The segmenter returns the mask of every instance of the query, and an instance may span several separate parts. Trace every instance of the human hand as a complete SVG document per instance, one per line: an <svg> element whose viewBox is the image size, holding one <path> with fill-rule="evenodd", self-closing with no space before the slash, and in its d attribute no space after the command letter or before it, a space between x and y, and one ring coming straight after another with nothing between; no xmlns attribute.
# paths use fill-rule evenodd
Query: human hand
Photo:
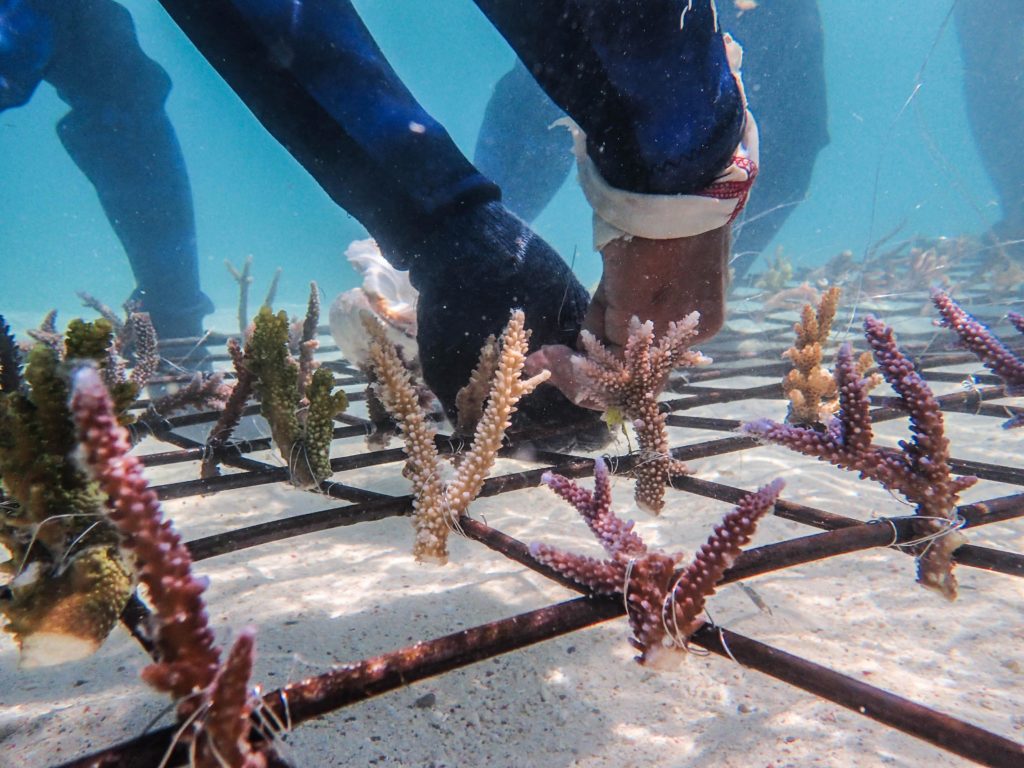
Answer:
<svg viewBox="0 0 1024 768"><path fill-rule="evenodd" d="M619 352L627 340L630 320L634 316L654 322L656 335L663 334L669 322L680 320L695 309L701 314L695 343L709 339L719 331L724 323L730 237L729 225L697 236L668 240L653 240L637 237L613 240L602 251L604 267L602 278L586 313L583 326L614 352ZM546 368L552 372L549 382L555 385L569 398L580 405L597 408L599 404L581 399L581 384L576 375L574 350L566 346L548 345L529 356L527 363L527 372Z"/></svg>

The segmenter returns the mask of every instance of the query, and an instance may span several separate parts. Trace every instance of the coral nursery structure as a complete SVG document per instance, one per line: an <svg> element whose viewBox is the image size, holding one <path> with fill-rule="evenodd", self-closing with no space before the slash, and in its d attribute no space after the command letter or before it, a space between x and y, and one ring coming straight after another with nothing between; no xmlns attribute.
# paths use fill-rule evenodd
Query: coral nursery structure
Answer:
<svg viewBox="0 0 1024 768"><path fill-rule="evenodd" d="M942 318L942 325L955 331L965 346L990 370L1005 382L1007 393L1011 395L1024 394L1024 359L1010 350L982 323L978 321L968 313L946 293L937 291L932 294L932 299ZM1011 312L1007 317L1018 332L1024 334L1024 316ZM1024 427L1024 414L1019 414L1004 423L1004 428Z"/></svg>
<svg viewBox="0 0 1024 768"><path fill-rule="evenodd" d="M595 463L595 491L591 493L563 476L549 473L542 479L553 491L576 508L608 554L605 561L571 553L538 543L531 544L530 553L535 559L599 595L624 595L633 636L631 642L640 652L640 663L653 662L664 645L685 647L689 638L704 621L702 615L707 597L714 594L717 583L752 537L759 519L771 510L783 486L780 480L742 498L736 508L726 515L686 569L677 575L674 569L683 557L650 550L633 528L633 522L620 519L610 508L611 494L608 470L602 459Z"/></svg>
<svg viewBox="0 0 1024 768"><path fill-rule="evenodd" d="M664 506L665 487L672 477L687 472L684 464L673 459L669 453L665 416L659 409L658 398L672 370L678 367L709 364L710 359L688 348L697 331L699 313L693 312L681 321L670 323L664 335L655 342L653 322L642 323L635 317L631 320L628 340L621 360L606 349L598 339L587 331L582 331L581 340L587 356L579 361L578 371L582 379L584 397L594 400L606 409L616 409L631 421L636 432L640 453L640 460L635 471L637 475L635 498L641 508L657 515Z"/></svg>
<svg viewBox="0 0 1024 768"><path fill-rule="evenodd" d="M442 466L434 441L435 434L420 406L419 396L395 347L387 339L378 320L367 318L367 328L371 335L370 357L379 386L380 398L402 430L407 458L406 473L412 481L414 494L415 557L420 560L445 564L448 558L447 539L449 530L459 525L459 519L479 493L501 446L517 402L549 377L547 370L526 380L521 377L529 340L529 331L524 328L525 318L521 311L514 311L500 339L498 356L486 404L477 422L471 448L460 458L454 479L449 482L442 480Z"/></svg>
<svg viewBox="0 0 1024 768"><path fill-rule="evenodd" d="M899 451L874 445L868 392L872 383L860 373L850 344L843 344L834 372L839 391L839 412L824 431L763 420L745 424L742 429L746 433L854 471L879 482L890 491L901 494L917 507L917 529L923 541L918 550L918 582L952 600L957 596L957 582L953 572L952 553L967 540L958 529L956 506L959 493L977 482L975 477L953 477L949 465L949 443L945 436L942 413L928 385L898 348L891 328L871 316L865 320L865 334L881 373L903 402L910 416L912 441L900 443Z"/></svg>
<svg viewBox="0 0 1024 768"><path fill-rule="evenodd" d="M906 764L948 763L948 752L990 767L1022 765L1013 684L1024 657L1013 641L1022 557L1011 549L1024 515L1024 474L1009 440L986 440L987 428L1006 418L1001 387L965 392L959 385L972 355L935 349L935 330L918 318L919 303L899 299L886 309L904 349L927 348L914 371L882 323L869 321L867 337L900 398L873 395L853 349L843 347L837 368L839 413L828 425L774 424L815 458L769 451L736 430L736 418L779 401L780 352L794 340L788 323L726 326L713 343L717 365L671 383L673 397L654 400L669 434L664 453L688 462L694 474L673 478L664 518L635 526L612 512L609 467L638 457L599 458L579 446L521 445L499 428L518 404L505 393L529 385L519 368L527 333L513 316L510 337L490 342L458 404L460 423L450 439L431 413L376 331L369 336L378 356L395 386L409 450L359 450L371 425L361 410L333 420L334 482L321 484L322 495L280 493L283 470L264 454L269 439L251 440L206 453L194 436L222 415L210 410L120 427L152 416L106 395L100 380L130 381L134 370L108 352L81 368L66 357L67 339L52 323L36 332L64 383L60 398L48 398L36 354L0 333L0 400L20 418L27 402L63 403L63 430L72 425L70 464L80 472L95 506L85 528L60 541L77 575L102 573L95 560L74 557L102 533L138 594L119 618L126 628L98 659L57 670L17 670L13 642L2 653L4 756L28 766L284 766L326 764L518 764L539 753L550 763L676 763L858 765L882 747ZM923 581L934 549L963 541L958 527L964 520L986 545L956 548L956 573L969 600L954 608L914 598L915 586L892 579L893 546L920 557ZM458 568L417 568L394 535L411 505L406 485L372 480L396 477L402 466L442 537L459 528ZM847 511L865 506L863 480L816 465L832 449L847 453L848 465L911 499L920 513L865 522ZM780 469L836 489L816 497L778 499L781 481L748 493ZM246 365L243 341L228 346L236 365L235 417L251 414L256 378ZM604 551L555 525L563 499L579 511ZM368 373L346 359L323 362L340 386L358 394ZM260 624L259 676L281 688L254 689L255 631L242 628L223 639L224 617ZM635 653L607 642L599 623L626 617ZM730 510L708 539L689 526L710 510L708 498ZM912 432L901 446L871 437L910 411ZM194 482L196 463L215 454L232 463L231 472ZM124 678L144 666L143 679L174 701L171 709ZM46 519L29 547L29 559L48 553L47 531L62 521ZM648 668L680 660L680 648L694 652L685 671L655 674ZM41 565L0 590L2 602L46 570ZM954 506L970 479L950 475L953 470L980 476L970 503ZM22 514L5 477L0 515ZM208 445L228 446L233 420L225 416ZM300 331L291 326L287 351L301 371ZM684 539L700 548L690 565L671 545ZM487 494L487 517L465 514L480 492ZM461 450L461 434L486 432L471 451ZM496 469L490 462L501 445L516 452ZM62 601L52 588L36 605L50 607ZM35 653L53 662L60 656L39 642ZM476 456L472 482L455 483ZM948 386L936 397L920 378ZM910 700L935 681L924 705ZM128 441L146 435L134 458ZM956 582L940 570L939 587ZM568 598L552 581L580 593ZM959 444L953 459L945 436Z"/></svg>

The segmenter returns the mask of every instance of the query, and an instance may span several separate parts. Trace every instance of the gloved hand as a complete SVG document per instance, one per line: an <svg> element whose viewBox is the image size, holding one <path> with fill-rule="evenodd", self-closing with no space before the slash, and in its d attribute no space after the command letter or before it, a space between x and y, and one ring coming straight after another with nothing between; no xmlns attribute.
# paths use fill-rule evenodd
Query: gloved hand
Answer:
<svg viewBox="0 0 1024 768"><path fill-rule="evenodd" d="M418 291L418 344L425 380L452 416L457 391L466 384L488 334L500 334L513 308L524 309L527 328L532 331L531 350L546 344L574 344L587 308L588 296L567 265L549 245L499 202L489 202L452 214L420 242L397 254L381 242L384 254L409 265L411 282ZM599 425L592 414L569 403L554 387L543 385L521 402L513 426L524 430L557 428L574 424Z"/></svg>
<svg viewBox="0 0 1024 768"><path fill-rule="evenodd" d="M0 110L20 106L27 102L40 82L53 51L54 35L52 20L38 9L30 0L0 0Z"/></svg>

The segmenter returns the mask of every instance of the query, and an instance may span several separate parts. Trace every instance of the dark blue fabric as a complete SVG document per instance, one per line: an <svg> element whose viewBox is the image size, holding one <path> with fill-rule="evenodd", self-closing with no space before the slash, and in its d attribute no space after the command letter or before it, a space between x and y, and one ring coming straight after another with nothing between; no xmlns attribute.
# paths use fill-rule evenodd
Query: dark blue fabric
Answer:
<svg viewBox="0 0 1024 768"><path fill-rule="evenodd" d="M824 64L824 38L817 0L771 0L746 13L722 10L720 21L724 29L734 35L744 48L743 70L746 93L760 132L760 171L743 214L734 230L732 266L737 280L745 275L809 190L814 164L819 153L828 143L828 113Z"/></svg>
<svg viewBox="0 0 1024 768"><path fill-rule="evenodd" d="M200 335L203 315L213 310L210 301L200 290L194 218L190 185L177 137L163 108L172 83L162 68L141 51L128 10L111 0L34 0L30 6L36 21L24 28L35 29L41 36L36 49L50 52L39 74L56 88L58 95L72 109L57 125L58 136L74 161L94 185L102 205L129 258L138 288L133 295L150 315L161 338Z"/></svg>
<svg viewBox="0 0 1024 768"><path fill-rule="evenodd" d="M53 26L49 17L38 8L32 0L0 0L0 111L26 103L43 77L43 71L53 51Z"/></svg>
<svg viewBox="0 0 1024 768"><path fill-rule="evenodd" d="M980 157L999 198L1002 217L991 232L998 242L1024 239L1024 154L1021 149L1024 138L1024 3L1019 0L960 0L954 11L964 66L964 92L970 125ZM1024 244L1015 243L1003 247L1007 254L1024 264Z"/></svg>
<svg viewBox="0 0 1024 768"><path fill-rule="evenodd" d="M574 164L571 135L563 128L550 126L565 114L540 88L520 61L516 60L514 66L496 85L487 106L475 147L474 164L501 187L503 201L508 208L527 222L536 218L552 199Z"/></svg>
<svg viewBox="0 0 1024 768"><path fill-rule="evenodd" d="M533 0L526 12L519 0L475 0L554 102L582 127L588 136L588 152L607 181L618 188L645 193L682 194L705 187L727 163L742 134L744 116L738 88L728 66L721 36L715 28L712 0Z"/></svg>

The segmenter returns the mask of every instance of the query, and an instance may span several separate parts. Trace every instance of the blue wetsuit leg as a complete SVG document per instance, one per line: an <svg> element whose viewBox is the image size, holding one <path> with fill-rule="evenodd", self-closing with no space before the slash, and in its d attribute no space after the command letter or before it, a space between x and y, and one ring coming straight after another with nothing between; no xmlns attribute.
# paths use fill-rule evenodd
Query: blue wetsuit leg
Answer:
<svg viewBox="0 0 1024 768"><path fill-rule="evenodd" d="M649 193L678 194L701 190L726 166L742 134L744 118L739 90L729 69L711 0L535 0L527 13L517 0L475 0L555 103L587 132L588 153L608 182L621 189Z"/></svg>
<svg viewBox="0 0 1024 768"><path fill-rule="evenodd" d="M565 115L542 90L518 59L512 69L499 80L488 103L475 148L474 164L501 187L503 201L508 208L526 221L531 221L541 213L558 191L573 165L571 135L564 128L550 128L553 122Z"/></svg>
<svg viewBox="0 0 1024 768"><path fill-rule="evenodd" d="M743 71L746 95L760 132L760 173L743 213L734 228L733 261L736 279L742 278L803 198L807 195L816 158L829 141L824 64L823 30L816 0L772 0L747 11L725 11L726 4L722 4L721 24L744 46Z"/></svg>
<svg viewBox="0 0 1024 768"><path fill-rule="evenodd" d="M96 188L102 206L128 256L138 286L134 296L149 313L161 338L202 335L202 317L213 309L200 287L193 206L190 184L178 141L164 108L171 84L166 72L140 49L129 11L112 0L50 0L47 10L54 23L54 50L44 77L72 109L57 125L58 136L72 158Z"/></svg>
<svg viewBox="0 0 1024 768"><path fill-rule="evenodd" d="M955 17L964 66L964 89L969 121L982 162L999 198L1002 218L992 229L998 241L1024 239L1024 94L1024 3L1019 0L960 0L955 9ZM1024 262L1024 245L1007 246L1007 252Z"/></svg>

